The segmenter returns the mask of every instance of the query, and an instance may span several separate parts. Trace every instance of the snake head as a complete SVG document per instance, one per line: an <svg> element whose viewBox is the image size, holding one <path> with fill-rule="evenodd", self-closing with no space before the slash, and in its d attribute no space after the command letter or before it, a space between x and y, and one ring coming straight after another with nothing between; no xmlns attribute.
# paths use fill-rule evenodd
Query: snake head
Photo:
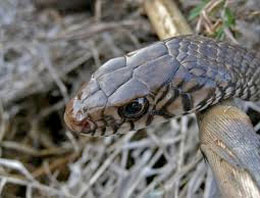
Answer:
<svg viewBox="0 0 260 198"><path fill-rule="evenodd" d="M80 134L96 136L106 136L121 132L127 131L135 129L134 121L141 119L142 116L147 113L149 103L145 96L149 92L145 86L137 82L133 82L136 80L131 80L132 76L132 70L126 67L125 57L121 57L110 60L106 63L93 74L89 82L84 84L75 96L69 102L66 107L64 118L66 124L70 130Z"/></svg>
<svg viewBox="0 0 260 198"><path fill-rule="evenodd" d="M151 123L157 111L155 109L155 99L152 91L158 90L163 83L169 79L175 69L172 64L167 63L172 60L166 54L164 45L159 43L151 48L145 48L122 57L111 59L98 69L92 76L89 82L85 84L71 100L67 105L64 117L66 123L69 129L81 134L96 136L106 136L118 133L124 133L133 130L144 128ZM141 55L148 50L149 57ZM162 73L161 70L167 70ZM158 76L158 72L162 74ZM146 63L147 60L151 62ZM159 67L158 65L164 65Z"/></svg>
<svg viewBox="0 0 260 198"><path fill-rule="evenodd" d="M164 121L171 117L183 114L182 102L183 98L179 90L174 88L174 84L185 81L185 76L190 80L190 75L184 75L186 71L174 57L174 50L170 53L167 46L164 42L157 42L157 43L130 53L124 56L112 59L107 62L98 69L92 76L89 82L85 84L71 101L67 105L64 117L66 123L69 129L81 134L96 136L106 136L118 133L125 133L132 130L142 129L151 124ZM171 45L177 45L180 40L173 40ZM185 95L185 99L189 98Z"/></svg>

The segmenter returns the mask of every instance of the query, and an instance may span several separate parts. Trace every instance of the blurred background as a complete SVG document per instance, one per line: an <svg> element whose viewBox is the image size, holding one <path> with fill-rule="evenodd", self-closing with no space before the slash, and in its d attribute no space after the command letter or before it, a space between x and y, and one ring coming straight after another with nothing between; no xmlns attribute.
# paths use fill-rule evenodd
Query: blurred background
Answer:
<svg viewBox="0 0 260 198"><path fill-rule="evenodd" d="M209 198L217 195L216 185L211 172L200 153L197 122L194 115L189 115L179 119L175 119L161 125L121 136L104 138L76 137L67 130L63 121L64 108L69 99L77 90L83 82L88 81L90 75L108 59L122 55L158 40L145 13L143 6L143 0L0 0L0 164L0 197L37 197L41 198L48 197L128 198L133 197L145 198L178 197L200 197ZM260 51L260 4L258 0L175 0L177 4L194 31L199 34L240 44L245 47ZM256 130L260 135L260 104L242 103L242 107L249 115Z"/></svg>

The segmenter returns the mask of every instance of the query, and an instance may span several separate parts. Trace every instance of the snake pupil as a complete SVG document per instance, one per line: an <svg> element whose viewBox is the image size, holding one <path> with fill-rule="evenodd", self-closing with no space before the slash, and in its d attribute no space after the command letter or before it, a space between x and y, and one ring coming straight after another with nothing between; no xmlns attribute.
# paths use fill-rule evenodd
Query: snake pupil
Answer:
<svg viewBox="0 0 260 198"><path fill-rule="evenodd" d="M148 101L144 98L138 98L124 106L119 109L119 114L124 117L127 118L132 119L136 119L141 117L146 111L148 107Z"/></svg>
<svg viewBox="0 0 260 198"><path fill-rule="evenodd" d="M137 102L133 102L129 104L128 104L125 109L125 111L129 114L134 114L139 112L142 108L142 104L141 104Z"/></svg>

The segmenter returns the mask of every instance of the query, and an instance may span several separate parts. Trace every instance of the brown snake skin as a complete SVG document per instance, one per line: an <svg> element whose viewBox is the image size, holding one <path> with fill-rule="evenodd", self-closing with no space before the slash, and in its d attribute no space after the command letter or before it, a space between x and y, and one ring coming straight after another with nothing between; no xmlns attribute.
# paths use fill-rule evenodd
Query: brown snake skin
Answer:
<svg viewBox="0 0 260 198"><path fill-rule="evenodd" d="M109 60L95 72L89 82L82 87L74 98L68 103L64 117L67 126L73 131L83 134L88 134L94 136L106 136L118 133L122 133L143 128L151 124L165 121L170 118L200 111L223 100L233 97L237 97L246 100L255 101L260 100L260 56L256 52L245 49L239 46L229 44L225 42L218 42L212 39L193 35L188 36L180 36L157 42L149 46L120 57Z"/></svg>

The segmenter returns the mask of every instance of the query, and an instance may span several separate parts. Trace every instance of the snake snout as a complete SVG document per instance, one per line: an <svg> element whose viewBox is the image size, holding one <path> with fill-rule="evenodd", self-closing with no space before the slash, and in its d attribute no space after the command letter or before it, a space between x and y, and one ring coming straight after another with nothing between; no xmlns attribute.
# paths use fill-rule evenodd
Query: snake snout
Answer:
<svg viewBox="0 0 260 198"><path fill-rule="evenodd" d="M90 134L95 128L95 124L89 119L85 116L84 111L83 113L81 109L74 108L77 106L78 99L77 101L74 97L67 105L66 108L64 115L64 119L67 126L69 130L78 133Z"/></svg>

